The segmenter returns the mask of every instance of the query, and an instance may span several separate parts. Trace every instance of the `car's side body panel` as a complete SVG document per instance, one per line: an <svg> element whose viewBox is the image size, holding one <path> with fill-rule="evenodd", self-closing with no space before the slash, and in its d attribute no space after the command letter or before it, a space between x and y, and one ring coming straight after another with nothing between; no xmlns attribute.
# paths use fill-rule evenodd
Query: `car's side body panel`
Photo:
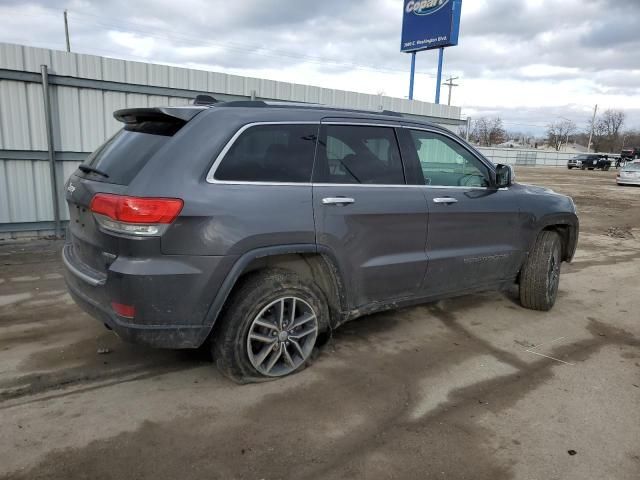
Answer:
<svg viewBox="0 0 640 480"><path fill-rule="evenodd" d="M372 302L404 298L418 294L426 267L425 245L427 222L427 207L419 189L360 185L315 185L314 189L314 204L318 245L331 249L342 266L353 301L353 307L360 307ZM323 198L348 197L353 199L354 203L344 206L323 204Z"/></svg>
<svg viewBox="0 0 640 480"><path fill-rule="evenodd" d="M431 208L430 213L427 252L429 264L423 287L423 294L449 293L476 287L485 284L515 278L521 264L523 251L521 243L518 237L519 207L518 196L509 190L449 188L432 188L424 187L424 194ZM438 198L452 198L456 203L435 203Z"/></svg>

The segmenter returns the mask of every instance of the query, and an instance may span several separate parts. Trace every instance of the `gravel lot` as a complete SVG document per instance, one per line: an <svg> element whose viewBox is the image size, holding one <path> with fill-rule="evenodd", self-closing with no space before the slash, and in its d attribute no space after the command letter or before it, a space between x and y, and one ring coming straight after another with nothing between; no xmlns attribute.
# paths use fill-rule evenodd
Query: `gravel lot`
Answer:
<svg viewBox="0 0 640 480"><path fill-rule="evenodd" d="M615 172L568 171L560 168L517 168L518 181L548 186L575 199L583 225L575 263L563 266L558 303L549 314L525 310L518 306L515 291L475 295L367 317L343 326L322 350L311 368L285 380L239 387L220 376L202 352L155 351L125 344L77 308L67 295L61 275L60 242L0 242L0 478L268 479L297 478L578 479L640 479L640 188L615 186Z"/></svg>

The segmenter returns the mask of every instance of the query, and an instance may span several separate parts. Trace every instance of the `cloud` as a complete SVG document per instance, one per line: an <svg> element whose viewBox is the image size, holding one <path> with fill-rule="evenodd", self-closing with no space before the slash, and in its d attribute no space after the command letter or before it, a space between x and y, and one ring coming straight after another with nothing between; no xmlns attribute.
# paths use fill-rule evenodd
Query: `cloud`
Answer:
<svg viewBox="0 0 640 480"><path fill-rule="evenodd" d="M401 97L407 94L409 56L399 52L402 11L399 0L325 0L321 2L246 0L233 2L226 0L110 0L0 0L0 17L13 19L0 29L0 41L64 49L62 10L69 9L72 48L78 52L225 71L232 73L373 93L380 92ZM463 4L460 45L445 51L445 73L461 77L453 94L454 101L472 113L483 109L498 112L522 121L530 115L532 119L556 110L571 113L573 104L588 112L595 103L630 110L629 122L640 127L640 116L633 112L640 108L640 39L636 24L640 14L640 0L466 0ZM421 52L417 58L416 98L433 101L436 52Z"/></svg>

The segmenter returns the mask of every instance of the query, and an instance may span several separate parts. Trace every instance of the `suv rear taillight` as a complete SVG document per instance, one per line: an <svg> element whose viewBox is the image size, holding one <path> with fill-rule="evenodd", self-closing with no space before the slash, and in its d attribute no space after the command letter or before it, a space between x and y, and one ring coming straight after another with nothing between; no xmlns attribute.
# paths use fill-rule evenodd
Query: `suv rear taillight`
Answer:
<svg viewBox="0 0 640 480"><path fill-rule="evenodd" d="M161 235L166 229L169 224L173 222L183 208L183 200L174 198L154 198L136 197L98 193L92 199L90 209L98 222L103 229L117 233L142 236L154 236Z"/></svg>

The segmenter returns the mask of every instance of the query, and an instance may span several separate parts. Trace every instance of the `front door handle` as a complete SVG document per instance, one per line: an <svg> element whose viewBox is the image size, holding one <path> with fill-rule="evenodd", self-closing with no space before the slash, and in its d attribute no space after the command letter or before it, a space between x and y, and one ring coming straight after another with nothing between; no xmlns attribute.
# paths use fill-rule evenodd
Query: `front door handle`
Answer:
<svg viewBox="0 0 640 480"><path fill-rule="evenodd" d="M456 203L459 201L457 199L450 197L438 197L440 198L435 198L434 197L433 202L439 204L451 204Z"/></svg>
<svg viewBox="0 0 640 480"><path fill-rule="evenodd" d="M346 205L355 203L355 200L353 198L343 197L328 197L322 199L322 203L325 205L333 205L344 206Z"/></svg>

